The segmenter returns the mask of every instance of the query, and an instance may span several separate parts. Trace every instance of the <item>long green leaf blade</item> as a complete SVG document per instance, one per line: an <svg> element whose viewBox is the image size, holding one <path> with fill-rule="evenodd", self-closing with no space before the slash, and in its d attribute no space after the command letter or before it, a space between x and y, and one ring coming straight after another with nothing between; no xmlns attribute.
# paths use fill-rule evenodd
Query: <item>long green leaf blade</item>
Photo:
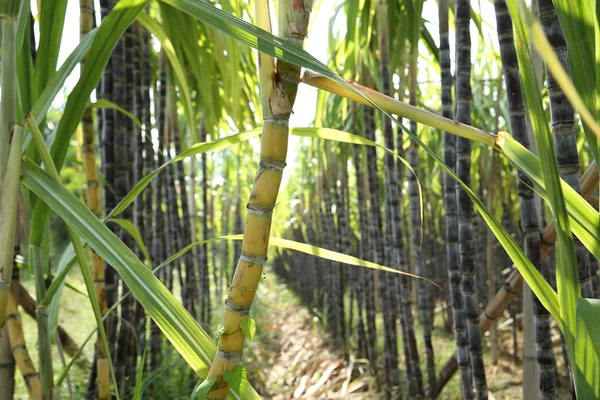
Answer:
<svg viewBox="0 0 600 400"><path fill-rule="evenodd" d="M107 262L115 269L137 299L182 356L198 375L205 374L216 351L216 346L214 342L166 288L120 239L113 234L87 207L63 186L50 177L38 166L27 159L23 164L22 183L30 189L58 215ZM255 391L247 387L242 398L259 398Z"/></svg>

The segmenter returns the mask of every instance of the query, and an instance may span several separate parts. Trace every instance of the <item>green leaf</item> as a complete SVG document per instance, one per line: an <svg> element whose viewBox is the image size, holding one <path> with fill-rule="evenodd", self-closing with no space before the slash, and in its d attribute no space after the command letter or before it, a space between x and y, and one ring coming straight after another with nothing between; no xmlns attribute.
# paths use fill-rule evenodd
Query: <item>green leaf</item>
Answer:
<svg viewBox="0 0 600 400"><path fill-rule="evenodd" d="M117 105L112 102L105 99L100 99L95 102L88 104L88 108L94 109L95 108L99 108L112 109L116 110L120 112L129 118L134 122L141 128L142 125L139 119L134 115L121 107Z"/></svg>
<svg viewBox="0 0 600 400"><path fill-rule="evenodd" d="M45 117L54 99L60 90L64 87L64 83L73 70L81 61L85 55L90 49L95 40L98 29L98 27L85 35L81 40L78 45L63 63L58 71L51 78L33 106L30 113L36 117L36 121L39 125ZM27 143L30 143L28 138Z"/></svg>
<svg viewBox="0 0 600 400"><path fill-rule="evenodd" d="M51 297L49 308L48 306L49 334L53 337L57 328L60 309L60 303L62 298L62 294L66 279L66 276L74 263L75 259L75 252L72 244L69 244L62 254L59 261L55 276L53 277L52 284L59 283L58 291ZM46 296L52 291L48 290Z"/></svg>
<svg viewBox="0 0 600 400"><path fill-rule="evenodd" d="M110 213L106 216L106 220L114 218L127 208L144 189L159 173L170 165L184 159L195 155L212 151L224 149L245 141L260 134L260 129L254 129L254 130L233 135L210 142L203 142L190 147L155 170L151 173L141 178L138 182Z"/></svg>
<svg viewBox="0 0 600 400"><path fill-rule="evenodd" d="M298 251L332 261L340 262L345 264L373 269L396 274L399 274L427 281L442 290L440 286L434 282L426 278L406 272L401 271L355 257L334 251L311 245L290 240L270 236L269 241L270 245L292 250ZM168 259L170 263L192 249L193 248L202 244L218 241L227 240L242 240L244 235L226 235L203 241L198 241L190 244Z"/></svg>
<svg viewBox="0 0 600 400"><path fill-rule="evenodd" d="M582 298L577 301L576 355L575 359L574 374L577 397L581 399L600 399L600 337L597 332L600 322L600 300Z"/></svg>
<svg viewBox="0 0 600 400"><path fill-rule="evenodd" d="M556 262L557 287L559 310L548 309L557 320L559 315L563 322L561 329L565 337L569 354L573 358L575 347L576 312L576 303L580 296L576 255L566 205L555 156L554 142L545 113L541 94L530 53L529 30L529 24L525 17L529 11L522 0L510 0L507 2L513 21L515 36L515 42L522 79L526 104L530 117L540 157L541 169L552 212L556 225L557 238L556 251L557 255Z"/></svg>
<svg viewBox="0 0 600 400"><path fill-rule="evenodd" d="M191 395L191 399L193 400L197 399L202 400L206 399L209 391L216 381L216 377L213 377L207 380L201 378L196 385Z"/></svg>
<svg viewBox="0 0 600 400"><path fill-rule="evenodd" d="M590 251L598 258L600 258L600 218L598 218L598 213L587 201L564 181L560 180L561 185L569 216L569 221L573 232ZM504 155L508 158L511 163L526 174L532 181L540 191L545 200L548 200L548 194L544 177L539 159L519 143L511 136L501 132L497 141L497 145L501 148ZM597 168L594 164L588 168Z"/></svg>
<svg viewBox="0 0 600 400"><path fill-rule="evenodd" d="M243 393L246 380L247 373L245 368L241 365L237 365L233 371L228 370L224 371L223 376L223 381L227 383L231 389L236 391L239 393Z"/></svg>
<svg viewBox="0 0 600 400"><path fill-rule="evenodd" d="M244 333L247 338L251 341L253 341L253 338L256 331L256 323L254 319L253 318L249 318L240 322L240 328Z"/></svg>
<svg viewBox="0 0 600 400"><path fill-rule="evenodd" d="M146 6L150 0L120 0L106 18L102 21L88 55L88 60L95 61L86 63L76 86L68 96L63 115L59 123L56 134L56 138L52 147L51 151L57 170L61 170L70 142L70 138L75 131L87 106L90 94L96 88L116 44L126 29Z"/></svg>
<svg viewBox="0 0 600 400"><path fill-rule="evenodd" d="M597 2L593 0L580 0L576 1L564 0L555 0L553 1L566 41L571 75L578 92L582 96L587 108L596 114L600 104L600 94L596 75L593 66L599 65L595 53L597 44L593 39L595 26L598 22L597 7ZM598 165L600 165L600 149L598 145L598 139L585 124L584 129L587 141Z"/></svg>
<svg viewBox="0 0 600 400"><path fill-rule="evenodd" d="M49 2L41 2L41 7L39 14L39 45L37 51L37 58L44 61L36 64L35 75L35 82L38 89L35 94L40 92L46 85L51 75L56 69L58 57L61 45L63 29L65 19L67 4L67 0L57 0Z"/></svg>
<svg viewBox="0 0 600 400"><path fill-rule="evenodd" d="M114 218L109 221L117 224L133 237L136 243L139 247L146 260L150 263L151 261L150 257L148 253L142 237L139 231L131 221L124 219Z"/></svg>
<svg viewBox="0 0 600 400"><path fill-rule="evenodd" d="M177 350L198 375L206 372L216 351L216 344L166 288L120 239L116 236L78 199L62 185L50 177L37 165L26 158L22 167L23 174L20 181L40 198L107 262L114 268L137 299ZM254 389L245 391L245 395L236 398L249 399L259 398Z"/></svg>

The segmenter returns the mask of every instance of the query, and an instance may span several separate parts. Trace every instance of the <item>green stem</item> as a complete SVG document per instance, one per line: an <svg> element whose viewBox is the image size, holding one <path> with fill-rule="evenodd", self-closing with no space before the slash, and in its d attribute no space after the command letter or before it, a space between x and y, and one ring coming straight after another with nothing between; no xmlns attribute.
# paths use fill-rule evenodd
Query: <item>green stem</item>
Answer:
<svg viewBox="0 0 600 400"><path fill-rule="evenodd" d="M10 285L12 275L13 255L13 247L16 229L17 209L17 200L20 187L19 180L21 161L22 127L15 125L13 133L12 140L6 147L10 147L10 151L5 174L2 182L0 179L0 249L4 249L7 251L0 251L0 329L4 324L7 310Z"/></svg>
<svg viewBox="0 0 600 400"><path fill-rule="evenodd" d="M10 135L16 119L16 89L15 85L16 79L16 26L14 15L10 15L10 9L2 20L2 60L1 83L0 122L0 171L4 171L9 155L9 149ZM10 1L7 7L11 8ZM0 174L0 183L2 177Z"/></svg>

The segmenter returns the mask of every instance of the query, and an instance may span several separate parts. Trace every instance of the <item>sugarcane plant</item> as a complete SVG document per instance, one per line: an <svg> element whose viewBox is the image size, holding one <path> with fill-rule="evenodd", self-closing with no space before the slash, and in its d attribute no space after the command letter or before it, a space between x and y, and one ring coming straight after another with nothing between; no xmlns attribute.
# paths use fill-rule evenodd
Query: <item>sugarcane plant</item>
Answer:
<svg viewBox="0 0 600 400"><path fill-rule="evenodd" d="M51 348L54 308L72 264L79 264L98 329L98 397L108 397L110 373L115 396L130 397L142 350L132 343L145 336L145 311L150 317L150 370L161 369L160 329L202 380L193 394L210 398L257 398L239 363L246 338L253 339L255 322L248 316L268 257L269 243L304 251L334 261L328 271L323 263L309 267L296 286L299 291L312 279L324 280L302 296L321 311L337 346L347 353L356 315L360 350L376 372L380 361L386 368L379 381L389 397L399 390L399 354L406 359L409 396L436 396L452 371L436 380L432 345L426 343L428 387L423 384L412 318L410 281L396 274L407 271L411 258L418 272L434 280L426 260L440 256L420 245L442 230L427 223L441 212L441 199L430 209L420 210L417 177L439 184L444 196L448 275L458 356L464 398L488 396L480 336L503 311L524 278L534 291L542 396L553 397L553 387L549 341L550 314L564 335L578 398L600 398L600 356L594 330L599 304L592 299L586 262L600 257L600 218L588 199L598 175L598 164L591 163L577 190L580 153L576 154L574 109L583 119L586 153L598 160L596 104L600 86L595 71L596 47L580 37L595 38L596 17L588 2L569 8L567 0L539 1L540 21L521 1L495 2L508 97L511 134L484 126L481 108L472 100L469 23L472 13L468 2L456 1L456 120L452 118L447 2L440 2L440 48L443 116L425 109L419 99L416 82L416 50L423 39L411 38L411 52L388 53L389 48L404 47L408 39L383 17L405 15L406 9L385 1L365 11L365 27L348 29L348 41L334 51L351 55L342 73L353 82L359 78L365 86L346 81L302 49L313 2L281 1L278 6L279 38L271 35L268 1L256 2L256 26L234 16L232 2L221 8L191 0L164 0L144 14L148 0L101 1L102 24L82 35L81 43L56 72L59 45L66 1L41 2L39 47L30 31L32 20L29 3L13 0L3 3L0 140L0 327L9 314L11 340L21 345L14 293L10 295L15 239L27 233L28 264L35 276L39 356L39 391L44 399L55 395L69 369L55 380ZM231 199L232 192L247 194L243 151L238 150L235 168L208 161L205 152L227 148L259 135L253 131L220 137L223 126L254 127L259 123L253 111L256 76L207 80L205 71L222 78L220 64L232 58L237 65L253 65L251 54L240 51L246 45L257 48L263 123L260 160L251 190L238 263L234 269L225 254L218 272L207 240L218 202L209 185L211 173L221 168L237 178L236 188L220 188L226 204L217 206L223 216L237 206L235 224L231 216L220 228L226 234L231 226L241 227L240 202ZM305 216L289 230L295 243L274 236L284 224L272 224L272 214L279 195L289 134L353 144L355 175L348 175L346 146L334 150L319 142L310 148L319 170L297 209ZM472 241L482 233L471 225L474 206L517 267L480 315L476 295ZM518 208L510 202L518 196L525 244L523 252L482 199L483 182L470 181L474 170L482 180L489 151L497 153L494 163L519 169L518 191L506 190L506 226ZM344 113L345 126L328 111L325 122L341 130L314 128L289 130L288 125L299 83L315 86L332 96L319 96L319 107ZM60 182L72 136L83 117L89 209ZM66 222L73 252L51 278L43 245L53 213ZM106 218L90 200L94 194L93 128L88 100L94 89L105 108L97 114ZM69 73L87 55L79 81L69 95L53 136L46 135L45 121L51 104ZM218 345L206 334L215 302L212 296L210 271L215 281L231 274L222 323L216 330ZM201 197L193 203L194 179L190 180L192 204L184 205L182 161L187 158L193 175L196 155L202 154ZM552 132L546 116L530 53L531 43L546 61ZM547 201L552 222L537 239L532 187ZM432 318L426 285L417 284L420 319L428 342ZM557 240L556 291L539 263ZM405 137L410 137L407 205L399 190ZM136 20L162 44L158 74L151 73L152 48L149 34L140 36ZM529 114L540 158L527 149L524 110ZM383 353L378 355L376 316L378 298L383 309ZM400 79L397 96L403 99L409 87L410 105L394 98L387 63ZM381 185L376 147L385 152L386 190ZM20 229L17 203L31 219L31 229ZM412 4L415 30L423 32L419 4ZM404 231L403 209L410 209L412 241ZM134 238L141 232L153 251L149 258ZM404 350L397 351L396 320L400 318ZM102 305L101 274L105 273L107 306ZM181 304L171 292L178 285L186 291ZM345 7L352 25L360 7ZM199 245L198 257L177 258ZM444 158L438 155L440 132L444 132ZM110 317L108 306L120 309L121 320ZM355 214L345 209L355 197L359 207ZM435 191L429 187L422 196L429 205ZM0 337L0 361L5 359L7 346ZM347 270L348 263L378 270ZM140 129L123 111L129 112L142 121ZM286 260L282 253L274 262L279 271ZM321 247L301 246L298 242L315 240ZM202 213L197 228L194 210L199 204ZM393 114L412 121L409 130ZM516 60L522 75L520 91L516 75ZM83 246L94 249L91 264ZM384 146L378 144L377 127L383 134ZM353 192L352 179L365 191ZM594 18L592 25L572 21ZM234 116L225 126L222 114ZM397 125L396 144L390 120ZM38 396L35 377L30 390ZM366 35L357 51L358 35ZM375 10L378 24L368 15Z"/></svg>
<svg viewBox="0 0 600 400"><path fill-rule="evenodd" d="M275 65L273 58L263 53L259 57L259 68L263 117L264 124L261 140L261 157L247 208L247 214L240 256L226 299L222 327L219 331L219 340L217 352L208 375L208 379L216 378L207 398L224 399L229 391L228 382L224 380L227 371L234 371L242 355L244 340L249 329L241 326L249 326L248 317L255 294L262 275L263 266L266 261L273 209L276 202L287 152L288 125L300 77L300 70L298 66L281 60ZM300 3L282 0L278 6L279 16L280 38L289 43L301 47L307 34L308 23L312 5L312 1L305 1ZM256 1L257 25L270 33L271 27L268 2Z"/></svg>

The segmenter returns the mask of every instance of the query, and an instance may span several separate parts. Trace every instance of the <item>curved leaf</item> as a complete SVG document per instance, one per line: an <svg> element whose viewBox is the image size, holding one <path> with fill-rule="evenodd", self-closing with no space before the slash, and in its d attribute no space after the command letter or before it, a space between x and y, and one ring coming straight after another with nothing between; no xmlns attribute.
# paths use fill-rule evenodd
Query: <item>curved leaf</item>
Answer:
<svg viewBox="0 0 600 400"><path fill-rule="evenodd" d="M130 191L115 207L106 217L105 221L115 217L127 208L144 189L159 173L170 165L192 156L203 153L227 148L250 139L260 134L260 129L254 129L254 130L233 135L210 142L203 142L190 147L178 155L162 165L151 173L141 178L135 186Z"/></svg>
<svg viewBox="0 0 600 400"><path fill-rule="evenodd" d="M120 239L116 236L78 199L63 186L49 176L38 166L27 159L23 164L23 174L21 182L33 192L59 216L108 263L115 269L134 295L177 350L198 375L205 374L216 351L215 343L166 288ZM247 387L242 398L254 399L259 397L251 387Z"/></svg>

